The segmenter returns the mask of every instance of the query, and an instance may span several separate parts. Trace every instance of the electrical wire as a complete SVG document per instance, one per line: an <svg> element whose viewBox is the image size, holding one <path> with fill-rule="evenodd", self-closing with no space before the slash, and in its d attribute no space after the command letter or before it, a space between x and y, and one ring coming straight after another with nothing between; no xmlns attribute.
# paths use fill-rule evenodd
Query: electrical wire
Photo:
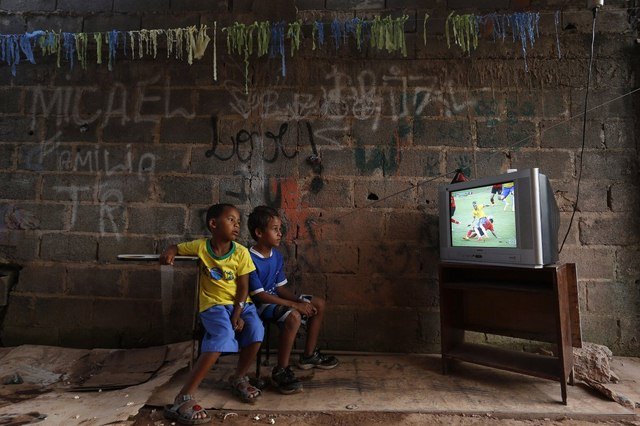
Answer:
<svg viewBox="0 0 640 426"><path fill-rule="evenodd" d="M576 194L576 198L567 230L561 244L558 254L562 253L562 250L570 232L578 206L579 199L581 178L583 166L583 158L586 141L586 127L588 108L588 98L592 72L592 67L594 54L595 36L595 31L597 15L599 8L595 7L593 10L592 33L590 54L587 77L587 82L585 92L582 137L582 143L580 153L580 161L578 171Z"/></svg>

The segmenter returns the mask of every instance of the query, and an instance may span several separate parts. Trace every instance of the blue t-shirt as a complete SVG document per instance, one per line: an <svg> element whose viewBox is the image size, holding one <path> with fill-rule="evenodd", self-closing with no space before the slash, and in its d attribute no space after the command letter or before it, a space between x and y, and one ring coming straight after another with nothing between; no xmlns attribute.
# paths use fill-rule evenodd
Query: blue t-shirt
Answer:
<svg viewBox="0 0 640 426"><path fill-rule="evenodd" d="M272 249L269 257L265 257L252 247L249 251L256 268L249 276L249 294L252 296L259 293L264 292L275 295L277 287L285 285L288 282L284 273L284 263L282 255L276 250Z"/></svg>

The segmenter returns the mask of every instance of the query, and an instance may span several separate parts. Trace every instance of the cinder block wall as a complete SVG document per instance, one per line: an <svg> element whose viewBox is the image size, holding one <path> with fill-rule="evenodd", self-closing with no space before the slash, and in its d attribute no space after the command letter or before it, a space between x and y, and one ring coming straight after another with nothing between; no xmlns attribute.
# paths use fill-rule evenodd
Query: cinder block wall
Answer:
<svg viewBox="0 0 640 426"><path fill-rule="evenodd" d="M460 167L472 178L499 173L509 168L539 167L551 178L562 213L561 237L566 232L576 192L582 124L579 115L583 109L592 15L586 1L334 0L277 1L117 0L0 0L0 33L9 34L42 29L81 32L172 28L218 22L218 82L213 80L213 51L191 65L165 55L163 42L157 58L130 59L119 54L111 72L90 52L87 70L36 55L37 65L21 62L14 78L6 64L0 66L0 255L23 266L0 329L3 345L30 343L82 347L130 347L190 339L193 304L194 266L188 264L161 271L159 265L117 262L118 253L160 253L167 244L207 234L202 214L212 202L234 202L244 214L263 202L281 210L287 229L284 246L289 278L298 291L325 296L330 308L320 342L323 348L366 351L435 352L439 351L437 187L452 177L442 175ZM610 346L617 354L638 355L640 334L638 135L639 94L612 100L638 86L637 8L638 2L608 0L598 19L590 105L605 105L589 113L578 211L561 259L577 263L584 339ZM349 45L335 49L332 43L313 51L308 28L301 48L291 59L287 44L286 77L280 76L280 59L250 58L248 95L244 94L244 59L228 55L221 28L235 21L322 20L407 14L407 57ZM484 33L477 50L467 56L445 42L445 19L451 11L480 14L532 10L542 13L536 46L527 48L527 73L519 43L494 41ZM561 10L558 34L563 58L558 60L554 13ZM425 46L422 30L425 13L429 14ZM308 161L311 155L321 156L321 165ZM246 228L240 242L251 242Z"/></svg>

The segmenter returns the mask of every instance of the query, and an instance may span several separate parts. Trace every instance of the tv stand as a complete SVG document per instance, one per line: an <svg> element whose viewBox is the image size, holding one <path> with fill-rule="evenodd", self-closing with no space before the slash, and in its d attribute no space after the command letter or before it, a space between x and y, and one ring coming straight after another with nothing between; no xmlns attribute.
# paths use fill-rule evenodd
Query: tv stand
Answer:
<svg viewBox="0 0 640 426"><path fill-rule="evenodd" d="M560 382L562 402L567 403L567 380L573 385L573 355L572 346L581 347L581 341L575 264L563 264L533 269L527 268L448 263L440 263L439 270L442 364L444 374L448 373L452 360L469 362ZM465 341L465 330L551 343L557 345L553 355L542 355L500 348L492 345L474 343Z"/></svg>

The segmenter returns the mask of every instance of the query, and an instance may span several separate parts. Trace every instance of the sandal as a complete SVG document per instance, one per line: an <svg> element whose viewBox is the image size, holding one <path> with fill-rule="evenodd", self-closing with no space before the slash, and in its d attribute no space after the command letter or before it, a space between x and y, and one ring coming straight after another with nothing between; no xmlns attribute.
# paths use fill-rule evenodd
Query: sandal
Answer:
<svg viewBox="0 0 640 426"><path fill-rule="evenodd" d="M250 403L255 403L257 399L261 394L261 390L251 385L248 375L243 377L231 378L230 381L232 387L232 391L234 395L238 396L243 402Z"/></svg>
<svg viewBox="0 0 640 426"><path fill-rule="evenodd" d="M170 420L174 420L183 425L196 425L208 423L212 420L211 419L206 410L196 403L193 395L182 395L176 398L176 402L172 405L165 405L164 410L164 417ZM194 418L195 415L202 413L207 416L203 418ZM192 404L185 409L182 408L192 400ZM181 413L180 409L184 409Z"/></svg>

